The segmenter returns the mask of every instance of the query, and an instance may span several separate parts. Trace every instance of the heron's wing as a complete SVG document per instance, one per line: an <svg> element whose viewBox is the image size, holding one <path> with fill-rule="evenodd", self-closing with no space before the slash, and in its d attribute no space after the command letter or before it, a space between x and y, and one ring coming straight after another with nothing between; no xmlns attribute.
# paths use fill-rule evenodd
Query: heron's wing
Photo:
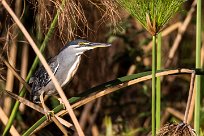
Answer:
<svg viewBox="0 0 204 136"><path fill-rule="evenodd" d="M30 83L32 87L32 91L34 92L41 89L43 87L47 85L51 80L51 79L48 74L44 67L41 65L37 70L34 75L33 75L29 81L29 85ZM55 58L50 58L52 59L48 60L48 64L50 67L53 73L55 74L59 67L59 64L56 58L54 57Z"/></svg>

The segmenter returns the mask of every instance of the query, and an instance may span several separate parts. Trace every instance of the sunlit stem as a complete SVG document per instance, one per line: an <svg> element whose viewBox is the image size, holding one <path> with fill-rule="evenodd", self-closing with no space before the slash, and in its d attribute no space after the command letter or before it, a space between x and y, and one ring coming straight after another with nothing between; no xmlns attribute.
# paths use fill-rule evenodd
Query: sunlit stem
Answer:
<svg viewBox="0 0 204 136"><path fill-rule="evenodd" d="M156 101L155 97L156 99L155 93L156 95L156 75L155 77L156 73L156 36L153 36L152 42L153 40L152 53L152 136L155 136L156 134L156 126L155 128L156 122L155 117L156 113L155 115L156 109Z"/></svg>
<svg viewBox="0 0 204 136"><path fill-rule="evenodd" d="M161 109L161 82L160 77L157 77L156 80L156 130L158 131L160 128L160 123L161 111L160 113ZM161 37L161 33L159 33L157 39L157 70L161 70L161 39L162 41Z"/></svg>

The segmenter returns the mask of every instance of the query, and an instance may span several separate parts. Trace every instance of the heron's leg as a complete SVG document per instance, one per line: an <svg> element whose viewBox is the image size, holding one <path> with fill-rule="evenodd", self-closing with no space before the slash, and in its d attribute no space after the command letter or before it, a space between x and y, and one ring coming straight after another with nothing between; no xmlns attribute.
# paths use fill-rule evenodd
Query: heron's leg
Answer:
<svg viewBox="0 0 204 136"><path fill-rule="evenodd" d="M45 104L44 101L43 97L44 95L44 91L43 91L40 96L40 100L45 113L45 115L47 119L47 120L51 120L51 116L55 115L54 114L54 112L49 110Z"/></svg>

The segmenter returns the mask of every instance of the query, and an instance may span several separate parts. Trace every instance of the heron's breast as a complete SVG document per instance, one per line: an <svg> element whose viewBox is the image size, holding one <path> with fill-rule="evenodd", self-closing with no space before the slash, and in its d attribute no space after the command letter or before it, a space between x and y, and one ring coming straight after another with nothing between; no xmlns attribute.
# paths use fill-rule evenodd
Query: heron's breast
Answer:
<svg viewBox="0 0 204 136"><path fill-rule="evenodd" d="M75 61L69 69L67 73L64 74L67 74L66 77L65 81L63 82L61 86L63 87L65 85L71 80L77 71L78 68L80 63L81 57L77 57L76 61Z"/></svg>

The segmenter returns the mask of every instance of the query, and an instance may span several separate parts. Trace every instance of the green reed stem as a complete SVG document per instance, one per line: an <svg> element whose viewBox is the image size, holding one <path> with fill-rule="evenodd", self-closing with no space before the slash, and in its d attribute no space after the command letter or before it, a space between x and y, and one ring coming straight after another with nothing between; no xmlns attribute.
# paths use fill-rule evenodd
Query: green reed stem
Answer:
<svg viewBox="0 0 204 136"><path fill-rule="evenodd" d="M160 77L157 77L156 80L156 130L158 131L160 128L160 123L161 111L160 113L161 109L161 82ZM161 70L161 41L162 43L161 33L159 33L157 39L157 70Z"/></svg>
<svg viewBox="0 0 204 136"><path fill-rule="evenodd" d="M201 5L201 0L197 0L197 17L196 21L197 19L196 26L196 68L201 68L201 14L202 10ZM200 97L201 91L201 76L197 75L196 78L196 87L195 104L195 110L194 123L194 127L196 131L197 135L199 135L200 125L200 103L201 97L200 99L201 95Z"/></svg>
<svg viewBox="0 0 204 136"><path fill-rule="evenodd" d="M156 73L156 36L153 36L152 39L153 43L152 50L152 136L155 136L156 135L156 131L155 127L156 123L155 117L156 107L156 102L155 100L156 96L155 98L156 90L156 75L155 77Z"/></svg>

